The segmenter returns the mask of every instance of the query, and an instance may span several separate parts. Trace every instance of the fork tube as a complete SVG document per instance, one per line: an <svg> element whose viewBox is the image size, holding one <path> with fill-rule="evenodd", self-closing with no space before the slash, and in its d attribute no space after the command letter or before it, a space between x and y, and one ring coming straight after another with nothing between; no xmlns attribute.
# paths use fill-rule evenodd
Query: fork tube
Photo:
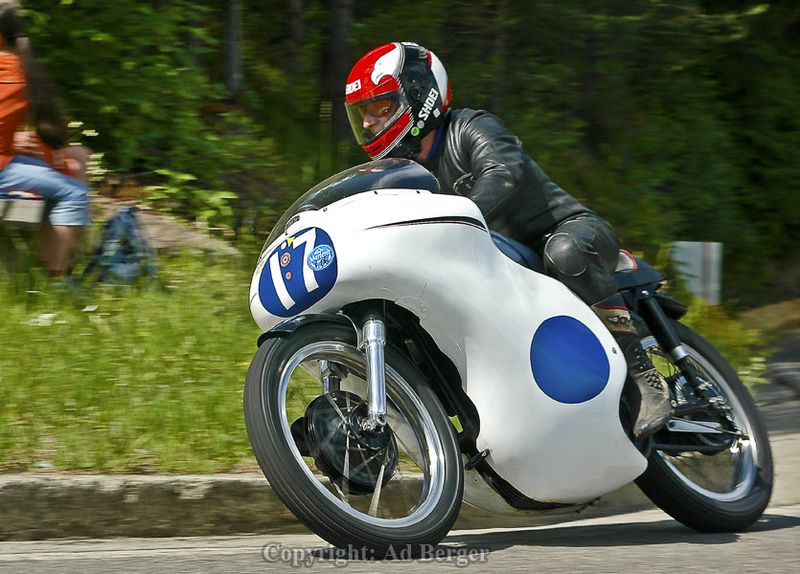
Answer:
<svg viewBox="0 0 800 574"><path fill-rule="evenodd" d="M340 382L340 378L332 373L330 367L328 360L321 360L319 363L321 378L322 378L323 392L326 394L340 390L339 384Z"/></svg>
<svg viewBox="0 0 800 574"><path fill-rule="evenodd" d="M668 354L684 375L689 383L694 389L702 386L703 382L698 380L697 373L691 364L688 353L682 344L676 332L672 327L667 317L656 298L647 291L642 291L643 299L642 298L643 315L653 335L661 348Z"/></svg>
<svg viewBox="0 0 800 574"><path fill-rule="evenodd" d="M368 371L367 375L368 391L368 418L365 422L366 430L372 430L384 426L387 408L386 403L384 348L386 339L385 334L385 327L383 321L372 316L363 325L363 335Z"/></svg>
<svg viewBox="0 0 800 574"><path fill-rule="evenodd" d="M662 350L668 353L673 360L680 361L688 354L682 345L677 334L669 322L669 320L655 297L653 297L647 290L642 292L643 297L642 301L644 316L651 331Z"/></svg>

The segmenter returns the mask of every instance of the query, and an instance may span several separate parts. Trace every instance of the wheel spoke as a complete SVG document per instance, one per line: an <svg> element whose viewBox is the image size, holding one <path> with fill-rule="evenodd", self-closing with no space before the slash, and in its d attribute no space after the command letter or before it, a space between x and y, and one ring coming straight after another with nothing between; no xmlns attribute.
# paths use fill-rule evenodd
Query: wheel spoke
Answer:
<svg viewBox="0 0 800 574"><path fill-rule="evenodd" d="M341 431L339 430L346 425L346 420L340 420L337 426L331 429L331 431L319 442L326 443L328 442Z"/></svg>
<svg viewBox="0 0 800 574"><path fill-rule="evenodd" d="M382 452L377 452L367 458L363 456L363 449L358 449L362 454L362 462L355 466L351 468L351 473L355 473L365 467L371 462L381 456Z"/></svg>
<svg viewBox="0 0 800 574"><path fill-rule="evenodd" d="M377 509L382 489L382 485L385 467L386 466L385 461L381 466L379 472L377 481L375 489L372 496L368 514L372 516L376 516Z"/></svg>
<svg viewBox="0 0 800 574"><path fill-rule="evenodd" d="M347 419L338 406L333 400L331 396L326 394L325 396L327 400L331 405L342 420L345 425L348 421ZM348 401L349 403L349 398Z"/></svg>
<svg viewBox="0 0 800 574"><path fill-rule="evenodd" d="M422 453L416 450L412 451L408 446L404 439L400 435L396 434L395 437L396 442L400 445L401 449L414 463L421 471L424 465L417 459L422 457Z"/></svg>
<svg viewBox="0 0 800 574"><path fill-rule="evenodd" d="M350 441L349 432L346 439L346 443L344 460L342 488L344 498L346 502L349 502L349 478L350 476L349 467Z"/></svg>

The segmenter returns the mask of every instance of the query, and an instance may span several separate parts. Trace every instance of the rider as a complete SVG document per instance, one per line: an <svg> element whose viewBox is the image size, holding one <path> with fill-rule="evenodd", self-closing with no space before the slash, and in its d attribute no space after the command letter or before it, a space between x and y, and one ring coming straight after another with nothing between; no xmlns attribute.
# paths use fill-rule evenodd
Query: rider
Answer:
<svg viewBox="0 0 800 574"><path fill-rule="evenodd" d="M672 413L668 386L644 351L623 298L615 286L612 275L618 258L619 240L610 225L554 183L524 151L520 140L505 128L498 118L483 110L451 109L451 88L444 66L432 52L417 44L395 42L374 48L357 61L348 76L345 93L347 113L357 142L371 158L400 157L417 160L436 176L444 193L466 196L476 203L491 228L527 245L543 257L546 272L564 283L589 305L614 336L627 362L630 377L635 383L630 389L640 395L633 429L635 437L643 438L662 428Z"/></svg>

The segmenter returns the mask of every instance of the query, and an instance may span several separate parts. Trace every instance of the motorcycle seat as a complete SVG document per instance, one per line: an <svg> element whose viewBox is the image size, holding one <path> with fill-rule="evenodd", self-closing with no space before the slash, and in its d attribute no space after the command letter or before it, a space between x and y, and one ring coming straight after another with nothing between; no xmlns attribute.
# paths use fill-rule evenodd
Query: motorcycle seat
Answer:
<svg viewBox="0 0 800 574"><path fill-rule="evenodd" d="M614 282L620 290L629 289L646 284L657 283L663 279L661 273L644 261L621 249L614 275ZM498 249L513 261L522 266L540 273L545 273L543 260L538 254L525 245L504 235L494 231L489 232Z"/></svg>
<svg viewBox="0 0 800 574"><path fill-rule="evenodd" d="M499 250L513 261L525 267L544 274L544 265L541 257L528 247L521 243L497 232L491 230L490 234L495 244Z"/></svg>

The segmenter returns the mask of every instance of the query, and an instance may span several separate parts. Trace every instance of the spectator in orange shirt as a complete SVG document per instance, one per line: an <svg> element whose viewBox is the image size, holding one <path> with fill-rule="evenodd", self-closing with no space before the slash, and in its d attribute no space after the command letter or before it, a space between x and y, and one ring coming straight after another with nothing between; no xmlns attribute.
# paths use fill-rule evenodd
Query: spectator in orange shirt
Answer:
<svg viewBox="0 0 800 574"><path fill-rule="evenodd" d="M33 57L29 40L24 33L16 1L0 0L0 191L26 191L36 193L48 201L47 221L43 223L41 238L41 251L43 263L53 278L63 277L69 271L71 259L83 229L90 222L88 192L85 181L85 169L88 149L80 147L67 147L67 129L50 82ZM35 131L25 131L29 124Z"/></svg>

